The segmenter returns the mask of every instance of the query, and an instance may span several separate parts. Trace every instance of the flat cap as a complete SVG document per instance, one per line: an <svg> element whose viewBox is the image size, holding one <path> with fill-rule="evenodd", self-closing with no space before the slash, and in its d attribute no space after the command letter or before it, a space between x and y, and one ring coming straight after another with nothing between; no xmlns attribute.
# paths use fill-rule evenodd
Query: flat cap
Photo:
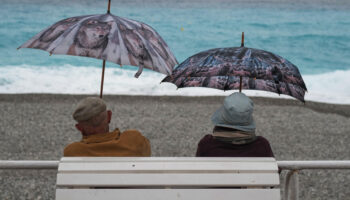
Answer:
<svg viewBox="0 0 350 200"><path fill-rule="evenodd" d="M73 118L78 122L80 122L88 120L96 116L101 113L101 112L106 111L106 104L101 98L93 97L88 97L83 99L78 103L78 104L73 114Z"/></svg>

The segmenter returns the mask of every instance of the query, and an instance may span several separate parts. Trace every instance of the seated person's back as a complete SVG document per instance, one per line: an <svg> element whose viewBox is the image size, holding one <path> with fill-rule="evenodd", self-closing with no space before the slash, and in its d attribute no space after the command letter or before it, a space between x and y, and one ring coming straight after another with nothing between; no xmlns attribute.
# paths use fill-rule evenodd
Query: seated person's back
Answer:
<svg viewBox="0 0 350 200"><path fill-rule="evenodd" d="M196 156L201 157L274 157L274 156L269 143L264 137L255 135L255 123L252 115L254 106L252 101L247 96L242 93L234 93L224 99L224 105L215 112L212 117L212 121L215 126L212 134L205 135L200 141L197 149Z"/></svg>
<svg viewBox="0 0 350 200"><path fill-rule="evenodd" d="M151 154L150 144L147 138L143 136L138 130L128 130L121 133L118 128L111 132L109 130L109 124L111 120L112 112L106 109L106 104L102 99L93 97L88 97L79 102L77 107L73 114L73 118L77 121L76 128L82 133L82 140L79 142L75 142L65 147L64 152L64 156L83 156L81 157L90 156L128 156L132 157L143 156L150 156Z"/></svg>

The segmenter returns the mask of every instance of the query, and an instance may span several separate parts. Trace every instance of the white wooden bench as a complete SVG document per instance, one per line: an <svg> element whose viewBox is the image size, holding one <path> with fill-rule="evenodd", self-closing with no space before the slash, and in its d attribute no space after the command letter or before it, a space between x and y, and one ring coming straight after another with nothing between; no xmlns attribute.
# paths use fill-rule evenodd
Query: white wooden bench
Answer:
<svg viewBox="0 0 350 200"><path fill-rule="evenodd" d="M84 200L93 200L97 199L112 200L118 199L125 200L166 200L170 199L205 200L213 199L218 200L238 199L243 200L275 200L280 199L279 178L277 163L274 158L222 158L168 157L150 157L146 158L122 157L63 157L60 162L57 177L56 200L69 200L73 199Z"/></svg>

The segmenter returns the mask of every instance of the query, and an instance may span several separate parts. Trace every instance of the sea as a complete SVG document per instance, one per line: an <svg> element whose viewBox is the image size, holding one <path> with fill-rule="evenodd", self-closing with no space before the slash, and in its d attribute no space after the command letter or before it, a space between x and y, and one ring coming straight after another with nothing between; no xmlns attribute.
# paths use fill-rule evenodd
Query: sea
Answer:
<svg viewBox="0 0 350 200"><path fill-rule="evenodd" d="M111 0L111 14L144 22L154 28L166 42L180 63L192 55L211 48L240 46L241 40L241 32L245 32L245 46L270 51L285 58L297 66L306 84L308 90L305 96L306 101L313 101L338 104L350 104L350 1L344 0L225 0ZM100 88L102 61L98 59L64 55L54 55L50 56L48 52L34 49L16 49L21 45L43 29L62 19L75 16L106 13L109 0L0 0L0 94L37 93L72 94L84 94L99 95ZM120 66L114 63L107 62L105 74L104 94L121 95L153 95L198 96L228 95L235 91L224 91L208 88L184 88L178 89L172 83L160 83L165 75L145 69L138 79L133 77L138 67L128 66ZM277 98L290 98L292 97L267 92L251 90L243 90L248 96L261 96Z"/></svg>

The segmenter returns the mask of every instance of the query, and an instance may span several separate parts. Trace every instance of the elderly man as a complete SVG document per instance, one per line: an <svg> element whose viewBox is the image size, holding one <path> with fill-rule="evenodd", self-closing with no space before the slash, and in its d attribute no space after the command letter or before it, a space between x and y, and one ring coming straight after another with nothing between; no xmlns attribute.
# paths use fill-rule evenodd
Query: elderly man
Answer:
<svg viewBox="0 0 350 200"><path fill-rule="evenodd" d="M109 133L109 125L112 116L112 112L106 109L106 104L102 99L94 97L88 97L79 102L76 109L73 114L73 118L77 121L76 128L82 133L82 140L79 142L75 142L65 147L64 152L64 156L83 156L81 157L90 156L128 156L132 157L143 156L150 156L151 154L150 144L147 138L141 135L140 131L134 130L127 130L121 133L118 128Z"/></svg>

